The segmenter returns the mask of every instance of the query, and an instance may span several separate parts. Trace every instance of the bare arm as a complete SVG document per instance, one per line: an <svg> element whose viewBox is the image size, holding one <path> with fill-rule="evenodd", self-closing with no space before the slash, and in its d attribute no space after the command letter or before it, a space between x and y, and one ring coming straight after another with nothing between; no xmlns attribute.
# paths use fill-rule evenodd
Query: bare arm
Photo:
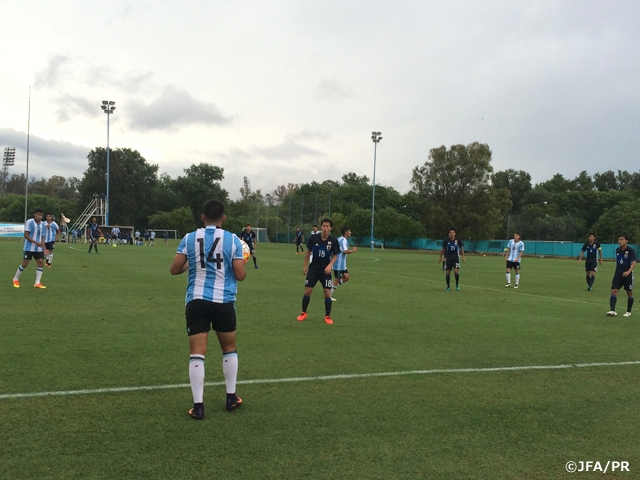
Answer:
<svg viewBox="0 0 640 480"><path fill-rule="evenodd" d="M442 260L442 257L444 253L445 247L444 249L444 245L442 249L441 249L439 258L438 262L439 264Z"/></svg>
<svg viewBox="0 0 640 480"><path fill-rule="evenodd" d="M311 250L307 249L305 253L304 263L303 268L303 274L306 275L308 271L308 266Z"/></svg>
<svg viewBox="0 0 640 480"><path fill-rule="evenodd" d="M466 263L465 255L464 250L464 248L462 247L460 247L461 255L463 264L464 263Z"/></svg>
<svg viewBox="0 0 640 480"><path fill-rule="evenodd" d="M173 275L178 275L183 273L189 269L189 265L188 261L187 256L183 254L177 253L175 256L170 268L170 273Z"/></svg>
<svg viewBox="0 0 640 480"><path fill-rule="evenodd" d="M246 277L245 264L244 259L233 259L232 262L232 266L236 280L241 281L243 281Z"/></svg>

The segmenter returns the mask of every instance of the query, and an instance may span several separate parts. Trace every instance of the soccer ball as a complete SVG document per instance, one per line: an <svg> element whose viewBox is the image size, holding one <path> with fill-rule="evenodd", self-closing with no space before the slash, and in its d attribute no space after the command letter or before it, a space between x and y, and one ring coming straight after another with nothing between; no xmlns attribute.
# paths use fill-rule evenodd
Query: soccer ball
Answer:
<svg viewBox="0 0 640 480"><path fill-rule="evenodd" d="M114 248L118 245L116 243L112 243L112 245Z"/></svg>
<svg viewBox="0 0 640 480"><path fill-rule="evenodd" d="M251 252L249 247L247 243L242 240L240 240L240 241L242 245L242 252L245 264L246 263L247 263L251 255Z"/></svg>

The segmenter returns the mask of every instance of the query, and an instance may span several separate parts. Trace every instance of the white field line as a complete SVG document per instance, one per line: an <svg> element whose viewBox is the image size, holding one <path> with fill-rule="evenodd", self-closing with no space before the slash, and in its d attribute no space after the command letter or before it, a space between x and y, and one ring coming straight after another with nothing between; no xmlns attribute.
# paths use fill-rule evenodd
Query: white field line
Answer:
<svg viewBox="0 0 640 480"><path fill-rule="evenodd" d="M548 296L526 293L520 290L516 293L513 289L513 294L551 300L556 300L577 303L602 306L602 303L588 302L579 300L557 297ZM365 270L360 270L361 272L387 276L403 278L415 280L420 280L433 283L441 283L441 280L436 280L419 277L415 277L396 274L384 273ZM472 288L496 292L508 293L510 289L502 288L504 289L497 289L493 288L462 284L462 287L467 288Z"/></svg>
<svg viewBox="0 0 640 480"><path fill-rule="evenodd" d="M243 380L236 382L241 385L299 382L337 380L412 375L438 374L477 373L539 370L554 370L578 368L609 367L635 365L640 365L640 361L627 361L623 362L607 362L530 366L496 367L476 368L439 369L417 370L354 374L325 375L319 376L264 379ZM1 394L0 399L9 399L54 396L63 396L141 391L174 389L181 388L190 388L190 384L175 384L144 386L121 387L77 390L39 392L29 393ZM224 385L224 381L217 382L206 382L204 386L219 386Z"/></svg>

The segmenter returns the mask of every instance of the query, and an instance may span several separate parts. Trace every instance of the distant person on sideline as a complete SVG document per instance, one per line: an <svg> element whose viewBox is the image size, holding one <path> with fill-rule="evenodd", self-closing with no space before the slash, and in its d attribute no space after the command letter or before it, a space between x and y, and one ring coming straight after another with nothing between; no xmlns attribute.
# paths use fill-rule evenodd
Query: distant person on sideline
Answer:
<svg viewBox="0 0 640 480"><path fill-rule="evenodd" d="M304 234L299 226L296 227L295 237L296 251L296 255L298 255L300 249L300 253L304 253Z"/></svg>
<svg viewBox="0 0 640 480"><path fill-rule="evenodd" d="M20 288L19 279L22 273L27 267L31 259L35 259L37 263L36 276L34 287L41 289L47 288L41 284L41 279L43 271L43 262L45 253L48 253L45 248L44 237L44 225L42 224L43 210L38 208L34 213L34 217L25 223L24 232L23 263L18 268L13 279L13 284L15 288Z"/></svg>
<svg viewBox="0 0 640 480"><path fill-rule="evenodd" d="M237 282L245 279L246 275L241 241L236 235L221 228L226 218L223 204L217 200L208 200L203 206L202 220L206 226L184 236L179 245L170 269L171 275L178 275L189 271L185 304L186 325L190 349L189 375L194 404L188 413L193 419L200 420L204 419L204 406L203 397L205 373L204 362L208 344L208 334L211 329L215 331L222 350L222 365L226 388L226 409L231 412L242 404L242 399L236 395L236 387L238 367L238 357L236 347L236 314L235 303L237 291Z"/></svg>

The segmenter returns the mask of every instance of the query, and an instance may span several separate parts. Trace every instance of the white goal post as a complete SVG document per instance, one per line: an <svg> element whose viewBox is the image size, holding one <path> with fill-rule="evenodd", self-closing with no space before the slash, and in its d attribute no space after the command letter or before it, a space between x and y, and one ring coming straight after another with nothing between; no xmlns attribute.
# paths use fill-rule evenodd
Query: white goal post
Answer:
<svg viewBox="0 0 640 480"><path fill-rule="evenodd" d="M269 243L269 240L267 234L267 229L265 228L252 228L252 229L256 234L256 242L259 243Z"/></svg>

